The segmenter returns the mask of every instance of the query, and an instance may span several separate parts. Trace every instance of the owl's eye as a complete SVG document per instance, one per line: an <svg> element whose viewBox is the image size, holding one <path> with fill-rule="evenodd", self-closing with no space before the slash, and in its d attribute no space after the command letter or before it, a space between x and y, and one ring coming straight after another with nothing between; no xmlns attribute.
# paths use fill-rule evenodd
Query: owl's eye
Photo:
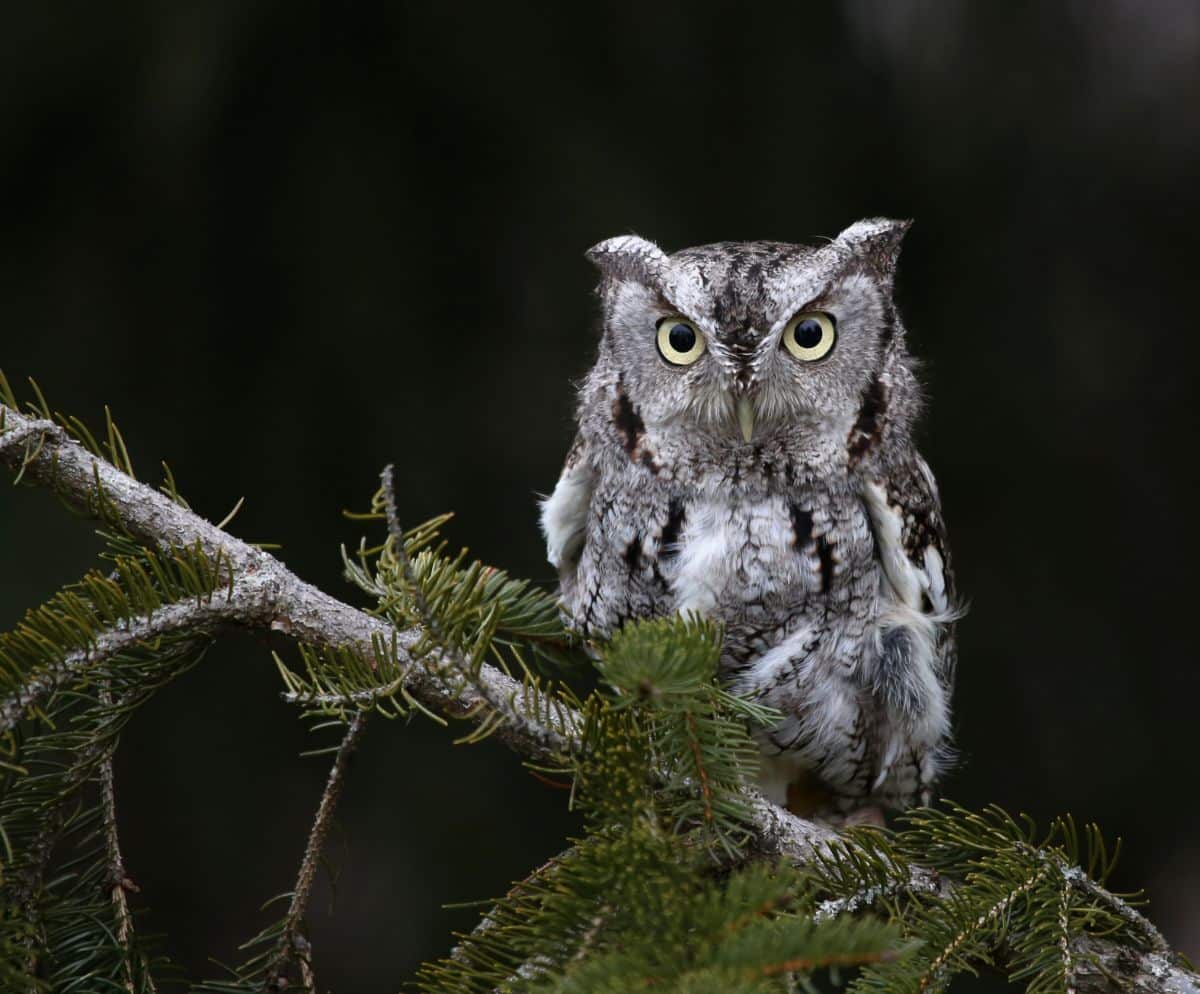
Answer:
<svg viewBox="0 0 1200 994"><path fill-rule="evenodd" d="M831 352L836 342L836 324L832 315L824 312L802 312L789 321L783 332L783 344L792 355L806 363L822 359Z"/></svg>
<svg viewBox="0 0 1200 994"><path fill-rule="evenodd" d="M704 336L691 322L677 316L672 316L657 322L657 344L662 357L672 364L684 366L694 363L704 353L706 346Z"/></svg>

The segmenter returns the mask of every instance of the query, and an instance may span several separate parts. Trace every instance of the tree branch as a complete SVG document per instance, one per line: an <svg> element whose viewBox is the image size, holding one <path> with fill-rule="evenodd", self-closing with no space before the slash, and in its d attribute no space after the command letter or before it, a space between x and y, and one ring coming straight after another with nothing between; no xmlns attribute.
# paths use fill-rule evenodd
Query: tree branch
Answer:
<svg viewBox="0 0 1200 994"><path fill-rule="evenodd" d="M0 403L0 462L18 474L54 491L69 504L90 514L111 517L143 542L161 549L198 544L207 555L228 565L233 577L232 595L212 597L215 612L230 611L225 618L252 628L276 631L317 647L353 646L372 659L374 638L395 642L401 661L420 638L419 631L396 631L385 622L332 597L301 580L270 554L239 540L160 493L140 483L70 439L62 428L49 421L31 418ZM1200 994L1200 979L1164 951L1147 952L1105 939L1091 939L1078 951L1078 992L1140 991L1167 994ZM491 714L491 701L512 701L522 693L521 684L487 663L478 669L479 686L449 687L436 670L409 659L405 689L425 707L456 717L470 717L482 709ZM749 788L745 791L753 822L753 849L758 856L808 861L835 837L830 830L797 818ZM534 762L551 762L578 749L579 715L564 707L560 728L539 723L516 708L504 709L496 735L517 753ZM918 872L913 887L933 892L943 886L931 873Z"/></svg>
<svg viewBox="0 0 1200 994"><path fill-rule="evenodd" d="M266 990L283 989L286 985L286 970L293 961L298 963L303 990L315 994L316 986L311 964L311 947L302 932L302 924L321 855L343 786L347 764L358 743L367 719L367 712L360 711L351 719L329 775L309 837L273 962L266 971Z"/></svg>
<svg viewBox="0 0 1200 994"><path fill-rule="evenodd" d="M99 777L104 837L108 863L108 880L116 925L116 938L124 955L124 984L129 994L135 994L134 975L133 918L126 897L126 891L135 891L139 889L127 875L120 847L116 813L113 761L113 750L110 749L100 762ZM110 707L113 699L110 691L106 688L100 692L101 703ZM148 973L144 979L149 990L156 990Z"/></svg>
<svg viewBox="0 0 1200 994"><path fill-rule="evenodd" d="M252 628L279 632L304 643L321 647L354 646L372 659L374 637L382 637L386 645L395 637L398 657L402 662L421 636L414 630L396 632L389 624L328 595L297 577L271 555L234 537L159 492L135 480L69 438L64 430L53 422L31 418L0 404L5 431L0 436L0 462L27 480L45 486L74 508L97 517L110 517L144 543L161 550L197 545L211 560L219 557L234 579L230 595L215 595L207 605L207 620L225 620ZM415 663L411 661L405 675L407 691L425 706L453 717L467 717L488 706L489 701L513 701L522 694L522 685L495 667L484 664L478 671L477 686L453 689L437 674L438 667ZM539 763L570 753L577 744L571 732L579 717L563 709L563 730L537 723L512 707L495 734L516 751ZM8 444L16 436L23 444Z"/></svg>
<svg viewBox="0 0 1200 994"><path fill-rule="evenodd" d="M169 634L204 631L215 623L249 620L240 601L225 601L224 595L214 594L212 601L187 600L166 605L143 618L130 620L97 636L89 649L70 652L54 665L39 672L14 693L0 702L0 733L10 730L34 707L43 703L52 693L66 682L79 676L85 671L121 652L137 648L141 644Z"/></svg>

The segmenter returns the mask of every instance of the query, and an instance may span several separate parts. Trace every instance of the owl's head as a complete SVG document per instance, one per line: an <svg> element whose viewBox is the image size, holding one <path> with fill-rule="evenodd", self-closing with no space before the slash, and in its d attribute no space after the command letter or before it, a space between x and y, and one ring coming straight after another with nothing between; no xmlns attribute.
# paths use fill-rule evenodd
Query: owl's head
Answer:
<svg viewBox="0 0 1200 994"><path fill-rule="evenodd" d="M797 429L843 431L862 410L864 394L878 388L879 376L896 367L907 369L902 330L892 302L893 273L907 221L876 219L857 222L828 243L814 247L772 242L719 243L666 254L654 244L636 236L612 237L587 252L604 277L599 290L605 314L600 364L617 370L621 390L627 393L647 428L702 431L733 444L757 443L773 434Z"/></svg>

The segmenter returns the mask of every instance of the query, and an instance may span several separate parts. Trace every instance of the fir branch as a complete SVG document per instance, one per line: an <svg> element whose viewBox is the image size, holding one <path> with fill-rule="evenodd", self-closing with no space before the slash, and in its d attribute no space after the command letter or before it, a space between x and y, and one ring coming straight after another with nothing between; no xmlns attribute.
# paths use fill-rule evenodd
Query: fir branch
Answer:
<svg viewBox="0 0 1200 994"><path fill-rule="evenodd" d="M133 479L122 442L114 435L109 440L109 460L97 454L101 446L84 444L75 433L53 422L44 402L34 416L22 414L9 403L0 402L0 461L19 479L46 486L76 510L117 524L132 537L162 551L195 546L205 555L226 565L233 580L233 595L226 603L245 627L283 633L304 644L334 650L350 646L370 661L378 645L388 645L404 668L404 691L425 708L454 717L495 715L494 702L515 702L525 690L521 683L486 662L479 661L470 684L448 683L431 667L414 662L430 634L415 627L403 630L328 595L299 579L265 551L236 539L167 496ZM1113 990L1113 977L1128 990L1143 992L1199 992L1196 976L1152 942L1150 951L1120 939L1086 935L1075 945L1076 987L1080 994ZM781 856L801 864L826 854L835 837L829 831L790 815L750 788L740 791L750 838L741 856ZM554 723L519 709L495 728L496 737L533 762L554 762L579 750L582 715L562 706ZM913 863L909 882L913 892L941 893L945 886L936 873ZM1130 924L1145 920L1127 907ZM1138 926L1144 936L1154 934L1148 923Z"/></svg>
<svg viewBox="0 0 1200 994"><path fill-rule="evenodd" d="M389 463L381 473L381 496L390 542L389 550L397 562L419 622L440 652L419 655L419 662L433 661L428 667L436 678L453 686L454 681L446 677L457 677L477 694L486 712L481 719L477 719L480 731L466 738L476 741L501 728L525 728L528 733L541 734L541 730L529 721L529 707L514 707L513 702L517 695L496 686L496 680L485 677L480 662L469 658L458 638L445 631L437 612L433 609L417 574L408 547L408 538L400 522L397 509L393 466ZM483 621L474 637L483 645L490 645L497 620L497 612L494 608ZM521 696L527 696L531 689L527 684L522 687Z"/></svg>
<svg viewBox="0 0 1200 994"><path fill-rule="evenodd" d="M787 973L808 973L819 969L838 966L847 967L861 966L873 963L890 962L898 956L896 950L882 950L875 952L851 953L833 953L816 957L797 957L764 965L757 971L764 976L774 976Z"/></svg>
<svg viewBox="0 0 1200 994"><path fill-rule="evenodd" d="M9 425L11 414L7 408L1 408L0 413L0 453L17 448L35 437L39 438L39 447L46 441L46 435L56 441L65 441L66 435L57 425L41 420L26 420L13 426ZM22 462L34 453L32 449L23 454Z"/></svg>
<svg viewBox="0 0 1200 994"><path fill-rule="evenodd" d="M45 486L78 511L116 523L135 538L163 551L195 546L212 559L219 557L234 579L234 593L227 606L245 627L281 633L308 645L333 648L355 646L371 659L376 636L395 645L398 658L411 662L411 652L425 635L416 628L398 632L387 622L355 608L302 581L266 551L239 540L150 487L140 483L69 436L51 420L32 418L0 403L0 414L8 431L23 431L28 439L38 433L43 440L35 452L24 453L19 445L0 447L0 462L25 480ZM522 698L522 684L486 662L477 669L476 686L453 688L424 666L410 665L406 672L406 690L426 708L453 717L471 717L491 701L510 701ZM560 729L524 716L495 730L497 738L534 762L553 762L577 748L578 743L566 730L575 716L565 709Z"/></svg>
<svg viewBox="0 0 1200 994"><path fill-rule="evenodd" d="M134 969L137 956L132 941L134 929L132 916L126 897L126 891L138 892L139 888L128 877L121 852L117 825L113 760L113 755L110 751L102 760L99 770L99 781L103 832L107 857L108 881L116 924L116 939L124 954L124 984L129 994L136 994ZM100 691L100 702L106 707L112 707L112 693L106 688ZM152 992L156 989L148 972L143 979L147 989Z"/></svg>
<svg viewBox="0 0 1200 994"><path fill-rule="evenodd" d="M93 637L89 648L67 653L21 683L18 689L0 702L0 733L9 731L34 708L38 707L59 688L84 672L121 653L130 651L164 636L205 632L215 623L241 620L246 615L244 603L229 601L179 602L166 605L145 618L130 620L116 627L102 631Z"/></svg>
<svg viewBox="0 0 1200 994"><path fill-rule="evenodd" d="M1059 931L1058 943L1061 962L1061 982L1066 994L1077 994L1073 981L1074 971L1072 960L1071 941L1071 935L1069 923L1069 882L1065 874L1059 886L1058 917L1057 923Z"/></svg>
<svg viewBox="0 0 1200 994"><path fill-rule="evenodd" d="M350 721L344 737L337 751L310 833L287 913L284 919L275 954L264 972L265 990L277 990L286 988L288 967L294 962L298 965L304 992L315 994L316 987L311 965L311 947L303 931L303 922L319 862L341 793L349 760L357 746L367 720L367 712L358 712Z"/></svg>
<svg viewBox="0 0 1200 994"><path fill-rule="evenodd" d="M714 819L712 800L712 791L706 766L701 750L696 728L695 716L689 712L684 715L688 732L687 744L694 761L700 787L703 806L703 816L706 824L711 824Z"/></svg>
<svg viewBox="0 0 1200 994"><path fill-rule="evenodd" d="M965 946L975 938L981 930L991 925L1008 912L1016 901L1025 895L1041 881L1050 870L1045 866L1033 873L1025 880L1004 894L993 904L953 936L950 941L933 959L919 978L918 989L924 991L939 978L948 965L960 957Z"/></svg>
<svg viewBox="0 0 1200 994"><path fill-rule="evenodd" d="M1078 866L1070 866L1063 869L1063 875L1070 886L1103 903L1129 926L1142 935L1147 945L1152 952L1171 955L1172 951L1164 936L1151 921L1139 913L1120 896L1111 892L1093 880Z"/></svg>
<svg viewBox="0 0 1200 994"><path fill-rule="evenodd" d="M26 772L10 774L0 790L0 832L11 847L12 859L0 884L0 908L11 909L12 914L0 914L0 943L7 959L0 963L0 979L10 984L3 989L38 989L43 977L52 990L86 976L95 988L118 989L144 994L154 991L151 969L160 965L136 938L114 890L114 866L121 864L115 833L115 807L105 788L104 773L126 721L159 688L202 656L203 646L185 637L149 651L143 646L114 657L93 679L52 698L43 719L23 724L15 738L15 759ZM91 785L98 787L99 803L87 803L82 794Z"/></svg>

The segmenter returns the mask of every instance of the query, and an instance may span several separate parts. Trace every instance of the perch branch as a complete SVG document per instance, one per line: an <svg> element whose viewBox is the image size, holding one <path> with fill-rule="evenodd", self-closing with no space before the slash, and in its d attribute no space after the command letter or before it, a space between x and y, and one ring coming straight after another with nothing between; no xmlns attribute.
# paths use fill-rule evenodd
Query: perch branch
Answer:
<svg viewBox="0 0 1200 994"><path fill-rule="evenodd" d="M324 647L354 646L371 657L374 637L382 636L385 645L394 637L400 658L421 639L417 630L396 632L385 622L336 599L298 578L273 556L234 537L86 450L51 421L33 418L0 404L0 462L19 476L51 489L69 504L89 514L110 516L143 542L164 549L198 544L207 555L228 565L234 581L231 595L211 599L216 610L230 610L225 619L248 627L279 632L306 643ZM1145 994L1200 994L1200 979L1164 950L1147 951L1109 940L1092 938L1076 950L1078 992L1134 991ZM490 701L514 701L522 691L521 684L486 663L478 669L479 686L449 686L433 668L411 661L404 675L408 692L428 708L457 718L491 712ZM756 855L805 862L835 837L828 829L797 818L748 787L746 794L754 826L753 845ZM534 762L552 761L578 749L579 716L564 708L558 728L538 721L515 708L503 710L496 735L519 754ZM918 870L912 886L933 891L943 886L932 874Z"/></svg>
<svg viewBox="0 0 1200 994"><path fill-rule="evenodd" d="M219 559L233 577L233 591L216 595L207 604L207 621L226 621L254 629L274 631L311 645L325 647L358 646L369 658L373 655L372 638L381 635L387 645L395 634L398 657L403 661L421 636L416 630L396 632L385 622L332 597L300 579L270 554L234 537L150 487L139 482L69 438L64 430L53 422L31 418L0 404L5 431L0 436L0 463L29 481L47 487L72 507L91 515L110 517L144 543L163 550L196 545L213 560ZM488 709L489 701L514 701L523 693L521 684L488 664L479 669L476 686L452 687L439 677L436 667L410 662L405 689L425 706L453 717L467 717ZM516 708L507 709L495 734L515 750L535 761L550 761L574 749L574 715L564 709L562 729L536 722Z"/></svg>

